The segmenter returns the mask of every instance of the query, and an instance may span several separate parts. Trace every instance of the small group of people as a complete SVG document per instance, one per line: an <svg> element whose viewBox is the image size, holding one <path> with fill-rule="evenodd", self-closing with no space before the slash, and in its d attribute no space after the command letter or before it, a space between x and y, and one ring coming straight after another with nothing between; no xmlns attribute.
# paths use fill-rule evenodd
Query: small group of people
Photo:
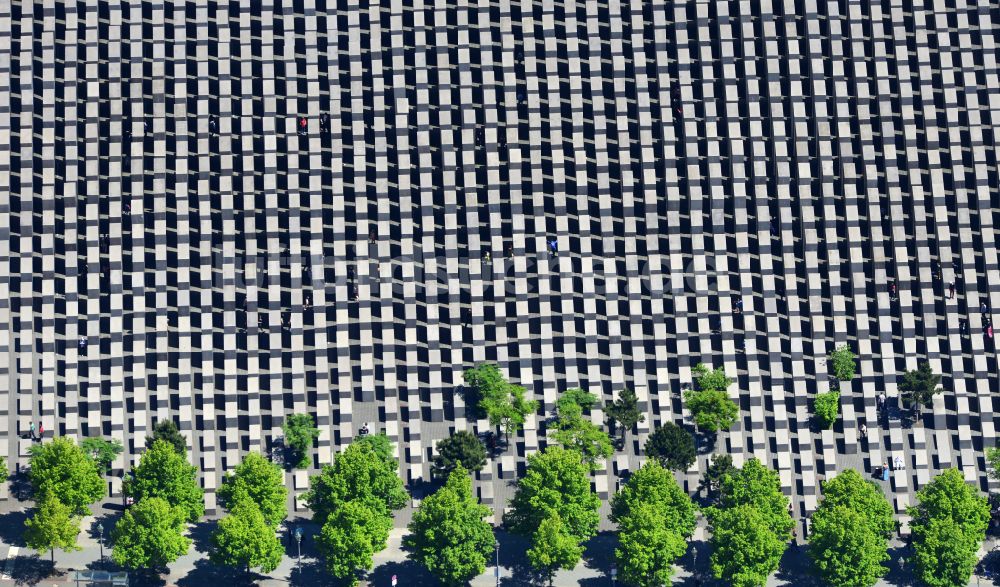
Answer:
<svg viewBox="0 0 1000 587"><path fill-rule="evenodd" d="M30 425L30 431L31 439L34 441L42 439L44 436L44 425L41 423L39 423L36 436L36 427L33 421Z"/></svg>

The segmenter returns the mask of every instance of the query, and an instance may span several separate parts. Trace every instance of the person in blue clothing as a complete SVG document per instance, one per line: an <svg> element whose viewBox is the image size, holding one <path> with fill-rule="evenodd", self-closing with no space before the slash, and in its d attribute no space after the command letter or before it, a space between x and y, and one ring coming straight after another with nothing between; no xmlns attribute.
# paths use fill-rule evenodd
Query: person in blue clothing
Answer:
<svg viewBox="0 0 1000 587"><path fill-rule="evenodd" d="M557 247L557 240L553 239L552 239L548 241L548 245L551 253L554 257L558 254Z"/></svg>

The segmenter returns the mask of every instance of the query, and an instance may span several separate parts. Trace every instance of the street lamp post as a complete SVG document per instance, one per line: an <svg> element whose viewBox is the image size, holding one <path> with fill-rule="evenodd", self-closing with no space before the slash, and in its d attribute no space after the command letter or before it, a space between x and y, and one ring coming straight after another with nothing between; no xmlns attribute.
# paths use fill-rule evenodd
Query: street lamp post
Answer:
<svg viewBox="0 0 1000 587"><path fill-rule="evenodd" d="M100 558L102 562L104 558L103 551L103 531L104 529L102 524L99 521L96 528L99 533Z"/></svg>
<svg viewBox="0 0 1000 587"><path fill-rule="evenodd" d="M303 535L301 527L297 527L295 530L294 535L296 539L298 548L298 558L297 562L300 563L301 561L301 547L302 535Z"/></svg>
<svg viewBox="0 0 1000 587"><path fill-rule="evenodd" d="M496 583L497 587L501 586L500 585L500 568L499 557L500 545L499 541L495 541L494 548L495 546L496 560Z"/></svg>

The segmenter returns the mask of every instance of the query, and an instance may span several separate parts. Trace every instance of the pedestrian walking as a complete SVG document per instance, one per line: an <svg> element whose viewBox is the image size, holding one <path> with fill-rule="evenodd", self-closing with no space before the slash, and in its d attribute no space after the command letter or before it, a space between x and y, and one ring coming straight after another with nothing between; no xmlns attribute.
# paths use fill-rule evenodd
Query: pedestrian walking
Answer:
<svg viewBox="0 0 1000 587"><path fill-rule="evenodd" d="M81 336L79 340L79 347L81 350L85 349L87 344L87 340L85 336Z"/></svg>
<svg viewBox="0 0 1000 587"><path fill-rule="evenodd" d="M982 301L981 306L981 314L985 314L984 315L988 312L988 307L986 303Z"/></svg>
<svg viewBox="0 0 1000 587"><path fill-rule="evenodd" d="M36 439L35 423L31 422L30 427L30 432L32 440Z"/></svg>
<svg viewBox="0 0 1000 587"><path fill-rule="evenodd" d="M963 319L960 324L960 333L961 335L965 335L967 331L967 320Z"/></svg>
<svg viewBox="0 0 1000 587"><path fill-rule="evenodd" d="M862 424L860 428L860 432L862 440L863 439L867 439L868 431L866 424Z"/></svg>
<svg viewBox="0 0 1000 587"><path fill-rule="evenodd" d="M896 283L893 281L894 282L890 282L888 287L890 295L890 298L894 298L896 297L897 289Z"/></svg>
<svg viewBox="0 0 1000 587"><path fill-rule="evenodd" d="M40 441L44 436L44 425L41 423L39 423L38 432L38 437Z"/></svg>
<svg viewBox="0 0 1000 587"><path fill-rule="evenodd" d="M993 335L994 333L992 324L991 324L987 326L986 331L987 336L992 340L993 339Z"/></svg>
<svg viewBox="0 0 1000 587"><path fill-rule="evenodd" d="M949 283L949 299L953 299L955 296L955 285L954 281L953 281Z"/></svg>
<svg viewBox="0 0 1000 587"><path fill-rule="evenodd" d="M552 239L548 241L548 245L552 256L557 256L558 253L557 248L557 240L553 239Z"/></svg>

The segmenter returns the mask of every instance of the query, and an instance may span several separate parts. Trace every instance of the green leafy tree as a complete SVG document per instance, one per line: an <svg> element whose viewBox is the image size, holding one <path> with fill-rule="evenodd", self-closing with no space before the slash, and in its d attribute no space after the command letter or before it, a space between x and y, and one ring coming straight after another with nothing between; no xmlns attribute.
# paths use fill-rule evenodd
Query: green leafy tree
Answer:
<svg viewBox="0 0 1000 587"><path fill-rule="evenodd" d="M139 465L132 470L132 475L125 483L125 494L132 497L137 501L155 497L161 498L180 511L185 521L195 523L205 514L204 493L198 482L196 468L187 461L185 455L176 451L174 446L163 440L158 440L142 454Z"/></svg>
<svg viewBox="0 0 1000 587"><path fill-rule="evenodd" d="M939 385L942 377L933 373L928 362L923 362L918 365L918 369L905 372L899 385L900 390L903 391L903 400L913 408L919 416L922 407L931 407L933 396L942 391Z"/></svg>
<svg viewBox="0 0 1000 587"><path fill-rule="evenodd" d="M232 473L227 474L217 492L220 505L232 511L238 503L248 500L258 508L269 526L275 527L287 517L287 489L285 485L284 474L281 468L258 453L248 453Z"/></svg>
<svg viewBox="0 0 1000 587"><path fill-rule="evenodd" d="M158 440L164 440L173 447L175 451L182 455L186 455L187 449L187 443L186 439L180 432L176 424L170 419L161 420L154 425L153 434L146 437L146 449L152 448L153 444Z"/></svg>
<svg viewBox="0 0 1000 587"><path fill-rule="evenodd" d="M950 469L941 473L917 493L917 505L907 510L912 519L910 524L917 572L923 582L932 587L939 587L967 584L976 561L976 553L985 537L985 533L990 517L989 501L965 481L962 473L956 469Z"/></svg>
<svg viewBox="0 0 1000 587"><path fill-rule="evenodd" d="M489 508L478 503L472 492L471 481L467 471L459 465L451 471L445 485L433 494L424 499L408 527L409 533L404 539L404 543L411 551L411 559L420 564L445 585L452 586L464 585L483 572L494 546L494 536L491 526L483 519L492 512Z"/></svg>
<svg viewBox="0 0 1000 587"><path fill-rule="evenodd" d="M392 525L391 518L360 501L348 501L334 511L323 526L317 541L318 550L326 560L327 568L336 578L354 583L359 572L372 569L374 555L385 548Z"/></svg>
<svg viewBox="0 0 1000 587"><path fill-rule="evenodd" d="M764 466L759 460L752 458L747 461L742 468L734 471L723 479L719 506L705 509L710 518L717 514L719 509L732 509L741 505L748 505L758 510L762 518L778 539L784 542L790 539L790 532L794 523L788 510L789 500L782 492L778 474Z"/></svg>
<svg viewBox="0 0 1000 587"><path fill-rule="evenodd" d="M814 404L814 409L815 415L820 426L824 428L831 428L839 416L840 404L840 395L838 391L830 391L817 395Z"/></svg>
<svg viewBox="0 0 1000 587"><path fill-rule="evenodd" d="M582 555L583 549L577 538L572 535L557 513L552 513L542 521L537 529L532 535L532 545L526 552L530 565L542 573L547 579L549 586L552 587L554 575L557 569L572 570L578 563Z"/></svg>
<svg viewBox="0 0 1000 587"><path fill-rule="evenodd" d="M588 468L577 453L558 446L549 446L546 450L529 456L526 474L519 482L505 519L513 531L524 536L532 536L543 520L557 513L572 535L581 543L595 535L598 528L600 500L591 488Z"/></svg>
<svg viewBox="0 0 1000 587"><path fill-rule="evenodd" d="M985 453L990 476L995 479L1000 480L1000 448L996 447L986 449Z"/></svg>
<svg viewBox="0 0 1000 587"><path fill-rule="evenodd" d="M521 429L528 415L536 411L538 407L537 401L525 399L525 388L507 382L496 364L485 363L463 372L463 379L470 389L466 394L466 403L475 406L480 414L485 414L492 426L499 427L504 433L507 443L511 434Z"/></svg>
<svg viewBox="0 0 1000 587"><path fill-rule="evenodd" d="M923 583L929 587L959 587L968 585L978 559L977 554L981 540L974 536L970 536L959 522L948 518L932 518L921 527L919 537L914 543L913 559L918 575Z"/></svg>
<svg viewBox="0 0 1000 587"><path fill-rule="evenodd" d="M102 474L106 474L117 456L123 452L123 444L115 438L110 440L98 437L91 437L86 439L81 443L81 447L86 454L93 460L98 470Z"/></svg>
<svg viewBox="0 0 1000 587"><path fill-rule="evenodd" d="M396 469L398 465L394 452L392 442L384 432L376 434L369 434L353 439L352 444L368 447L381 459L389 466Z"/></svg>
<svg viewBox="0 0 1000 587"><path fill-rule="evenodd" d="M58 437L51 442L32 445L31 451L29 477L36 497L50 492L55 499L69 507L75 515L89 515L90 511L88 506L102 499L105 494L105 484L92 460L70 438Z"/></svg>
<svg viewBox="0 0 1000 587"><path fill-rule="evenodd" d="M674 563L686 550L686 540L693 532L695 525L695 507L690 497L677 483L672 474L655 460L649 460L633 475L622 489L612 500L612 519L619 527L619 547L616 552L624 582L642 587L651 587L666 584L672 573Z"/></svg>
<svg viewBox="0 0 1000 587"><path fill-rule="evenodd" d="M677 483L671 472L654 460L649 460L631 476L628 482L611 500L611 520L619 525L623 524L638 506L651 506L666 529L677 534L685 539L692 535L696 523L695 514L696 508L690 497Z"/></svg>
<svg viewBox="0 0 1000 587"><path fill-rule="evenodd" d="M74 515L72 508L63 504L51 493L44 493L33 516L25 521L24 540L29 547L40 552L49 551L51 559L54 565L54 550L58 548L66 552L80 550L76 542L80 529L80 518Z"/></svg>
<svg viewBox="0 0 1000 587"><path fill-rule="evenodd" d="M787 541L776 535L768 521L758 508L751 505L738 505L734 507L719 510L710 517L710 526L712 533L711 543L714 549L711 559L711 568L716 578L725 580L735 587L759 587L765 585L768 578L778 567L781 558L787 545Z"/></svg>
<svg viewBox="0 0 1000 587"><path fill-rule="evenodd" d="M640 503L619 521L619 546L615 552L620 569L620 575L623 582L638 587L658 587L669 584L674 564L686 551L687 544L683 536L664 525L658 508L649 503Z"/></svg>
<svg viewBox="0 0 1000 587"><path fill-rule="evenodd" d="M4 457L0 456L0 484L5 483L9 476L9 470L6 461Z"/></svg>
<svg viewBox="0 0 1000 587"><path fill-rule="evenodd" d="M621 430L621 438L623 442L627 433L634 428L637 424L645 421L645 416L639 408L638 399L634 391L629 388L624 388L620 393L618 399L608 405L605 410L610 420L617 423Z"/></svg>
<svg viewBox="0 0 1000 587"><path fill-rule="evenodd" d="M284 549L272 526L265 518L254 502L244 495L243 501L231 506L229 515L220 520L212 538L213 549L209 558L215 564L243 569L249 574L252 568L259 568L263 573L268 573L276 569L282 560Z"/></svg>
<svg viewBox="0 0 1000 587"><path fill-rule="evenodd" d="M645 445L645 451L648 456L657 459L666 467L672 470L685 471L695 462L697 454L694 436L673 422L666 421L649 436Z"/></svg>
<svg viewBox="0 0 1000 587"><path fill-rule="evenodd" d="M684 395L686 405L699 429L709 433L714 433L720 430L727 430L736 422L739 412L739 407L728 395L725 391L713 390L688 390Z"/></svg>
<svg viewBox="0 0 1000 587"><path fill-rule="evenodd" d="M465 371L462 378L467 386L464 397L468 406L478 412L478 416L486 416L486 410L480 403L487 397L503 396L508 384L497 364L483 363Z"/></svg>
<svg viewBox="0 0 1000 587"><path fill-rule="evenodd" d="M613 453L613 447L610 437L598 426L583 416L580 406L575 403L565 403L560 410L558 419L552 436L554 440L568 449L574 450L579 453L590 468L595 470L599 468L601 461L610 457Z"/></svg>
<svg viewBox="0 0 1000 587"><path fill-rule="evenodd" d="M713 454L711 458L708 466L699 484L699 491L704 491L707 498L714 501L718 496L722 483L727 476L736 470L731 456L726 454Z"/></svg>
<svg viewBox="0 0 1000 587"><path fill-rule="evenodd" d="M849 381L854 377L856 370L855 355L847 344L837 347L829 356L832 365L835 377L841 381Z"/></svg>
<svg viewBox="0 0 1000 587"><path fill-rule="evenodd" d="M704 364L699 362L692 371L696 382L699 389L703 391L726 391L733 383L732 379L728 378L722 368L712 369Z"/></svg>
<svg viewBox="0 0 1000 587"><path fill-rule="evenodd" d="M473 433L463 430L456 432L449 437L437 442L437 454L434 458L435 473L441 476L447 476L460 465L469 471L479 471L486 465L486 450L479 438Z"/></svg>
<svg viewBox="0 0 1000 587"><path fill-rule="evenodd" d="M562 412L570 405L576 405L583 411L591 410L596 403L598 399L596 395L579 388L571 388L564 391L560 396L556 403L557 411Z"/></svg>
<svg viewBox="0 0 1000 587"><path fill-rule="evenodd" d="M143 498L126 510L123 516L118 522L112 534L114 545L111 558L118 564L129 569L149 568L159 570L188 552L190 541L183 533L185 524L185 514L183 510L173 507L164 499L157 497ZM166 443L162 443L172 452L174 447Z"/></svg>
<svg viewBox="0 0 1000 587"><path fill-rule="evenodd" d="M888 559L886 538L877 534L864 514L841 505L826 508L822 504L812 517L811 531L809 539L809 553L825 583L837 587L872 587L887 570L882 563Z"/></svg>
<svg viewBox="0 0 1000 587"><path fill-rule="evenodd" d="M311 415L303 413L290 415L286 420L283 429L285 444L292 452L292 459L296 468L308 468L310 464L309 453L314 441L319 437L319 432Z"/></svg>
<svg viewBox="0 0 1000 587"><path fill-rule="evenodd" d="M343 452L336 456L332 465L325 466L320 475L313 478L311 487L304 497L314 513L313 521L322 526L336 509L349 501L363 501L367 507L386 515L393 510L401 509L406 503L408 496L398 475L395 461L390 464L370 444L354 441Z"/></svg>
<svg viewBox="0 0 1000 587"><path fill-rule="evenodd" d="M879 537L888 538L896 527L893 509L881 490L873 481L866 479L855 469L846 469L822 484L823 499L820 504L819 509L843 506L864 516L868 524Z"/></svg>

